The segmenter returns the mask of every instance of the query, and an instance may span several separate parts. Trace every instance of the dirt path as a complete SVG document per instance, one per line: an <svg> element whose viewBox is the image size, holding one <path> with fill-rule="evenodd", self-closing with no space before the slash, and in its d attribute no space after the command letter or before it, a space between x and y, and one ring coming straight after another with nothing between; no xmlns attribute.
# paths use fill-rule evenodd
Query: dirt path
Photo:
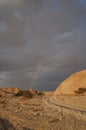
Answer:
<svg viewBox="0 0 86 130"><path fill-rule="evenodd" d="M76 111L85 112L86 114L86 107L85 109L86 105L83 107L84 106L79 107L78 105L76 106L74 106L74 103L73 105L68 97L69 101L68 102L62 101L61 98L55 97L57 96L54 96L50 97L47 101L48 103L53 105L63 107L69 109L75 110ZM76 101L78 102L80 101ZM79 104L80 104L81 103L79 103Z"/></svg>

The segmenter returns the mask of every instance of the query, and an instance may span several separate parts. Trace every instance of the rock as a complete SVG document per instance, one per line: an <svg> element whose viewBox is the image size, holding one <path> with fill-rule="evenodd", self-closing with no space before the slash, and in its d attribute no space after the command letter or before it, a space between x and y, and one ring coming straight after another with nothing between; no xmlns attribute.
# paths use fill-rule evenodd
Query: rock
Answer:
<svg viewBox="0 0 86 130"><path fill-rule="evenodd" d="M30 90L21 90L16 94L14 95L19 96L21 96L30 98L34 97L43 96L45 94L43 92L39 92L39 91L32 89L28 89Z"/></svg>
<svg viewBox="0 0 86 130"><path fill-rule="evenodd" d="M16 88L12 87L7 87L9 88L0 88L0 97L3 96L13 95L14 96L21 96L30 98L40 96L46 95L42 92L40 92L36 90L32 89L24 90L25 89L21 89L14 87Z"/></svg>
<svg viewBox="0 0 86 130"><path fill-rule="evenodd" d="M20 90L21 89L14 87L16 88L12 87L7 87L9 88L0 88L0 95L3 96L12 95L17 94Z"/></svg>

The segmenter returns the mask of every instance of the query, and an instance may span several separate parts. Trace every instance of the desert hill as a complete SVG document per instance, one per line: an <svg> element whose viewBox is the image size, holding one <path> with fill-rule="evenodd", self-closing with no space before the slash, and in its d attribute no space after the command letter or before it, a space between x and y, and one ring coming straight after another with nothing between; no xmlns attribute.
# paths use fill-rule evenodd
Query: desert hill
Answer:
<svg viewBox="0 0 86 130"><path fill-rule="evenodd" d="M54 93L54 95L69 94L75 94L73 93L81 94L86 92L86 70L82 70L82 71L77 72L73 74L70 76L59 85Z"/></svg>
<svg viewBox="0 0 86 130"><path fill-rule="evenodd" d="M44 93L33 89L29 89L27 90L14 87L10 87L6 88L0 88L0 96L12 96L10 95L15 96L22 96L30 98L39 96L43 96L44 94Z"/></svg>

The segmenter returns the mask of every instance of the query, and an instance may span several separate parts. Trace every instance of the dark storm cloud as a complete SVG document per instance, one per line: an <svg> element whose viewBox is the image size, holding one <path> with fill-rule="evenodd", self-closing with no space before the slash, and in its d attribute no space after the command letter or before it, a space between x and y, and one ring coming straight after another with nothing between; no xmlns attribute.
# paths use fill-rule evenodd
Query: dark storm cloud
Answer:
<svg viewBox="0 0 86 130"><path fill-rule="evenodd" d="M86 42L85 44L86 38L86 10L85 6L83 6L82 2L75 0L50 0L52 1L46 0L14 0L16 1L9 0L6 2L5 0L1 0L0 3L0 59L0 86L14 86L30 88L31 87L36 89L45 90L55 89L56 86L65 78L70 74L81 69L85 69L86 65L86 61L85 59L86 55L85 50L86 52Z"/></svg>

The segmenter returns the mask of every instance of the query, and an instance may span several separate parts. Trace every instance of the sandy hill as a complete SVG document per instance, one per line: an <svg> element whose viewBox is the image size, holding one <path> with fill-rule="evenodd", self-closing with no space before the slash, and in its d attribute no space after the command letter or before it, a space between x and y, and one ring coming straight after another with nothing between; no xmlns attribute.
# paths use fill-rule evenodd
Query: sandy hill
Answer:
<svg viewBox="0 0 86 130"><path fill-rule="evenodd" d="M86 70L82 70L82 71L77 72L73 74L65 80L59 85L54 93L54 95L67 94L72 94L77 93L78 94L85 93L86 91Z"/></svg>

